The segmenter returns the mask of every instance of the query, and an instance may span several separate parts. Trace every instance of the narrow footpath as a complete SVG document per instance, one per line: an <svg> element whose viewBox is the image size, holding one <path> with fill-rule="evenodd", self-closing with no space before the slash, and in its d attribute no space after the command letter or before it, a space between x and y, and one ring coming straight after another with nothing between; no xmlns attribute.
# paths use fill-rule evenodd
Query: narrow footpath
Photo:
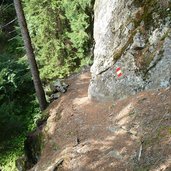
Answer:
<svg viewBox="0 0 171 171"><path fill-rule="evenodd" d="M170 171L171 169L171 89L153 90L139 93L139 94L120 100L112 102L101 102L91 101L88 97L87 92L90 79L90 72L84 72L84 73L70 77L67 81L70 85L66 94L65 94L59 99L54 101L48 108L49 117L46 124L43 129L44 137L44 142L45 142L40 160L30 171Z"/></svg>

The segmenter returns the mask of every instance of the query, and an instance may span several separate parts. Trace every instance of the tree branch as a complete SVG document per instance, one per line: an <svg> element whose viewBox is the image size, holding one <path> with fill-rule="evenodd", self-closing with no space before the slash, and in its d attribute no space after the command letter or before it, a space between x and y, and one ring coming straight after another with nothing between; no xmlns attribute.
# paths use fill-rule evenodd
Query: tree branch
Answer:
<svg viewBox="0 0 171 171"><path fill-rule="evenodd" d="M2 29L6 27L11 24L17 20L17 18L14 19L4 25L0 25L0 29Z"/></svg>

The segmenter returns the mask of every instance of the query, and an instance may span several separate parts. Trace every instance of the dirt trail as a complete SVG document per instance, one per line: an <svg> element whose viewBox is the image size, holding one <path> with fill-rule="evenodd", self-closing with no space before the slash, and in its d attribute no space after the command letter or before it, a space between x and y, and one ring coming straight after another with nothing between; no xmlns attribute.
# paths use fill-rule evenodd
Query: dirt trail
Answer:
<svg viewBox="0 0 171 171"><path fill-rule="evenodd" d="M45 140L46 142L40 160L32 170L37 171L92 171L134 171L171 171L171 89L167 89L144 92L137 94L126 99L113 102L98 102L90 101L87 95L87 91L90 78L90 72L86 72L84 73L68 79L70 86L67 93L57 100L52 103L49 108L49 115L44 131L46 136Z"/></svg>

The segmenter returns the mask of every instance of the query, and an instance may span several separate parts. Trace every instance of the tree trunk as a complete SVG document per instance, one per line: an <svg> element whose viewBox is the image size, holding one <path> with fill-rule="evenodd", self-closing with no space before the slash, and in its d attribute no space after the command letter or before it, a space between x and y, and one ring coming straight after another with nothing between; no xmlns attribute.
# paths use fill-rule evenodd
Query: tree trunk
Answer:
<svg viewBox="0 0 171 171"><path fill-rule="evenodd" d="M21 30L22 35L24 42L25 47L27 56L28 58L29 63L31 72L33 79L35 89L37 98L38 98L39 103L41 111L43 111L47 106L47 102L45 97L45 93L43 89L41 81L39 75L38 67L36 62L35 57L33 50L32 43L31 45L31 40L27 26L26 20L24 14L23 8L22 7L21 0L14 0L14 3L17 16L18 20Z"/></svg>

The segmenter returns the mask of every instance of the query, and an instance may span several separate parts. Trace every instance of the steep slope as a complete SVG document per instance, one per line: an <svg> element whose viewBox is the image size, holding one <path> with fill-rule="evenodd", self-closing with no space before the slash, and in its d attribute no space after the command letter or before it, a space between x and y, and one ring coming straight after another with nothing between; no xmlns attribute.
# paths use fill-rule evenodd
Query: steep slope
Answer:
<svg viewBox="0 0 171 171"><path fill-rule="evenodd" d="M165 88L171 86L171 28L171 0L96 0L94 10L95 15L94 22L94 37L95 41L94 58L94 62L91 70L92 76L91 83L89 87L89 96L99 100L124 98L125 97L146 89ZM122 72L122 76L118 78L116 71L119 67Z"/></svg>
<svg viewBox="0 0 171 171"><path fill-rule="evenodd" d="M171 89L162 89L154 91L146 91L130 97L126 99L113 102L102 103L89 100L87 93L90 77L89 71L68 79L70 86L67 93L58 100L54 101L48 109L49 117L44 125L42 129L42 151L38 163L30 171L92 171L119 171L147 170L154 171L167 171L171 170L171 97Z"/></svg>

